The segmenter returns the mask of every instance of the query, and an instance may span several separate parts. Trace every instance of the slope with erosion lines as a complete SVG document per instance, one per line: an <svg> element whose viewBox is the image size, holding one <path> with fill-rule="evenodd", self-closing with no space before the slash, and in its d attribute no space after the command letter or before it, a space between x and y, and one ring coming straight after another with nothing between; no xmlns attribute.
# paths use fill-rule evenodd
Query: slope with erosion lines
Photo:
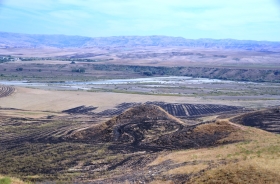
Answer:
<svg viewBox="0 0 280 184"><path fill-rule="evenodd" d="M173 117L159 107L152 105L141 105L136 107L129 109L122 114L108 121L97 116L84 114L78 114L39 118L17 118L6 115L1 115L0 122L1 133L0 138L0 166L0 173L6 175L13 175L25 180L33 182L44 182L48 181L70 183L123 183L128 182L133 183L148 183L154 180L164 181L169 180L175 183L184 183L194 177L198 177L209 171L222 166L231 166L235 163L241 165L255 163L264 163L265 168L269 163L270 172L279 170L280 161L279 136L254 128L234 124L224 120L188 126L188 124ZM235 174L234 170L229 174L225 173L224 179ZM251 179L251 172L249 176L244 170L244 175Z"/></svg>
<svg viewBox="0 0 280 184"><path fill-rule="evenodd" d="M226 112L241 110L242 109L241 107L233 106L222 105L212 104L185 104L175 103L155 102L151 102L149 101L144 104L151 105L156 105L160 107L166 111L170 114L177 117L191 117L205 115L216 114ZM124 103L117 105L114 109L110 109L97 113L98 115L105 116L114 116L118 115L122 113L129 108L139 105L141 105L141 103Z"/></svg>
<svg viewBox="0 0 280 184"><path fill-rule="evenodd" d="M204 125L199 124L191 126L187 126L185 123L169 114L160 107L153 105L141 105L132 108L104 123L76 132L68 137L68 140L77 142L98 143L108 143L112 144L111 149L115 151L117 150L136 151L155 151L188 148L195 148L212 146L219 144L219 140L226 138L230 134L239 130L239 127L226 123L214 124L212 123ZM224 141L222 144L230 142ZM205 128L198 128L202 126ZM204 130L209 129L208 132Z"/></svg>
<svg viewBox="0 0 280 184"><path fill-rule="evenodd" d="M255 127L261 129L274 133L280 134L280 107L276 107L276 108L269 109L248 113L242 115L231 119L230 121L247 126Z"/></svg>

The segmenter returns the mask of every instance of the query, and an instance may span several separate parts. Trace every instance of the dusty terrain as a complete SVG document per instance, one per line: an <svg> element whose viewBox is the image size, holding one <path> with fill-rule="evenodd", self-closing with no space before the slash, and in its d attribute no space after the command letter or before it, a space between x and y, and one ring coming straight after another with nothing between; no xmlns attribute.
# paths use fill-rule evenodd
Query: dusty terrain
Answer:
<svg viewBox="0 0 280 184"><path fill-rule="evenodd" d="M67 46L58 40L43 40L44 45L34 45L26 34L23 40L17 40L18 47L13 41L6 38L0 48L0 166L0 180L9 178L16 183L30 182L35 183L149 183L280 183L280 149L279 124L280 86L279 43L226 40L187 40L179 38L140 37L128 38L133 40L127 42L127 38L94 39L86 38L86 42L76 42L83 38L77 37ZM116 45L105 46L117 39ZM118 83L110 83L112 79L118 79ZM136 42L143 44L131 47ZM83 48L75 46L84 43ZM125 83L120 80L131 80ZM170 75L176 78L170 80ZM60 46L55 48L49 45Z"/></svg>
<svg viewBox="0 0 280 184"><path fill-rule="evenodd" d="M0 171L2 175L19 178L27 182L38 182L53 181L65 183L131 183L135 182L158 183L201 183L243 182L278 183L280 174L274 171L279 169L279 136L253 128L246 127L251 126L279 134L279 118L277 105L279 105L278 83L213 83L207 84L183 84L186 86L162 86L158 89L153 83L141 84L124 84L102 85L97 89L86 90L80 89L68 90L53 86L51 82L46 86L23 87L2 85L0 93L2 97L0 101L0 129L2 133L0 137L0 164L5 166ZM146 89L157 90L161 93L138 93L146 85ZM81 78L87 75L91 78L91 74L76 74ZM37 80L46 82L51 79L42 79ZM100 77L109 71L102 71ZM183 92L187 94L178 94Z"/></svg>
<svg viewBox="0 0 280 184"><path fill-rule="evenodd" d="M220 182L241 182L258 181L270 183L279 182L279 173L275 172L279 169L279 136L274 134L230 122L228 118L232 117L238 119L251 116L255 112L246 112L234 109L227 111L220 112L220 118L215 116L211 121L202 121L203 117L208 117L209 113L197 115L174 117L161 108L150 103L146 105L135 104L125 111L119 111L120 115L113 117L115 115L94 113L95 107L87 107L83 106L61 112L49 112L37 110L22 110L7 108L1 108L1 129L3 133L0 137L1 153L1 165L5 166L0 169L1 174L20 178L25 181L40 182L52 180L67 183L77 182L82 183L123 183L144 182L159 183L166 182L173 183ZM170 104L169 107L178 107L179 104ZM264 121L271 116L262 115ZM206 106L193 106L198 109ZM275 124L280 123L275 118ZM164 103L155 103L162 106ZM247 175L241 173L251 173Z"/></svg>
<svg viewBox="0 0 280 184"><path fill-rule="evenodd" d="M199 131L194 131L200 126L185 126L189 124L182 121L169 114L160 107L153 105L137 105L127 110L118 116L100 125L91 127L87 129L75 132L74 134L70 135L70 140L86 142L101 143L117 143L116 145L112 145L113 150L119 150L119 146L129 152L130 147L134 150L150 151L151 148L153 151L158 150L179 149L209 146L213 145L220 139L224 138L233 131L228 123L226 125L229 130L219 133L218 127L215 137L211 138Z"/></svg>
<svg viewBox="0 0 280 184"><path fill-rule="evenodd" d="M1 150L1 165L6 166L0 170L1 174L23 179L24 181L39 182L52 180L67 183L124 183L143 182L160 183L164 182L171 183L192 183L207 182L211 183L259 181L268 183L279 182L279 173L274 172L279 164L279 136L242 125L254 126L273 132L279 132L279 119L277 106L267 110L252 112L252 108L244 109L239 106L226 105L205 103L202 99L173 96L154 96L150 95L102 93L79 91L54 91L16 87L14 92L8 96L1 98L1 134L0 138ZM256 115L262 122L255 124L249 123ZM270 126L258 126L262 123ZM144 102L148 105L140 106ZM105 99L110 99L108 103ZM246 175L241 173L251 173Z"/></svg>
<svg viewBox="0 0 280 184"><path fill-rule="evenodd" d="M206 99L199 96L172 96L150 95L105 92L98 92L76 91L56 91L16 87L16 92L10 96L0 99L0 107L39 111L60 112L68 109L75 108L79 106L90 106L97 107L94 112L101 112L110 109L114 109L118 105L124 103L145 103L150 101L153 102L161 102L185 104L214 104L239 106L243 107L254 108L261 108L270 106L274 106L280 103L279 102L278 98L274 99L266 100L266 98L262 98L258 100L256 98L243 100L230 98L222 100L208 98Z"/></svg>

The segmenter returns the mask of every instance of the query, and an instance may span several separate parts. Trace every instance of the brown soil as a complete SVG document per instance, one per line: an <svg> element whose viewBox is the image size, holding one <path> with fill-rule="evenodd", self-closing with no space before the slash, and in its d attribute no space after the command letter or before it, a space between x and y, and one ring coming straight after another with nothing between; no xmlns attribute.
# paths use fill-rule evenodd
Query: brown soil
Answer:
<svg viewBox="0 0 280 184"><path fill-rule="evenodd" d="M0 165L4 165L0 169L0 173L9 176L16 176L24 180L36 183L51 181L55 182L74 183L142 183L169 181L175 183L182 183L193 181L193 183L208 180L208 176L212 177L214 181L237 181L241 177L240 183L248 183L247 181L254 181L261 177L261 182L279 181L277 173L280 163L279 136L265 131L232 123L225 120L220 120L191 125L187 121L183 122L169 114L160 107L153 105L141 105L129 109L118 116L109 120L94 114L89 114L91 109L80 107L67 114L59 116L54 113L38 118L25 117L8 115L4 112L24 113L28 114L33 111L13 109L2 109L0 121L0 128L2 133L0 137Z"/></svg>
<svg viewBox="0 0 280 184"><path fill-rule="evenodd" d="M170 103L187 103L200 104L205 103L201 99L193 97L169 96L139 95L141 94L129 94L102 92L71 91L56 91L16 87L17 93L14 93L13 95L6 98L2 98L0 101L0 106L7 108L13 108L36 111L46 111L59 112L80 106L91 106L98 107L94 112L101 112L115 107L119 104L126 103L144 103L148 101L160 101ZM208 100L209 103L213 103L222 104L228 105L228 102L215 100L216 101ZM231 104L235 105L239 105L239 103L231 102ZM116 114L118 115L122 113Z"/></svg>
<svg viewBox="0 0 280 184"><path fill-rule="evenodd" d="M221 140L225 138L232 133L241 129L227 122L221 122L195 125L191 126L186 125L185 123L169 114L160 107L153 105L139 105L141 106L134 107L126 111L120 115L100 125L94 126L84 130L75 133L68 138L74 141L101 143L112 143L111 149L115 150L140 151L138 150L150 151L155 151L189 148L197 148L217 145L221 143ZM232 141L224 141L222 143L228 143Z"/></svg>

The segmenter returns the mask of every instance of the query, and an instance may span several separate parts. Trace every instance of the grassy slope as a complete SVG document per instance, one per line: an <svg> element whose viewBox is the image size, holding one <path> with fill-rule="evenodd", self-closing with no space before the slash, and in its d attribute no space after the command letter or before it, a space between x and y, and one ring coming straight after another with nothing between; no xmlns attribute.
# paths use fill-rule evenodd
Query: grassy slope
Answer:
<svg viewBox="0 0 280 184"><path fill-rule="evenodd" d="M153 162L149 165L157 165L165 161L170 160L176 163L192 162L196 164L190 166L183 166L169 171L165 174L172 175L188 174L192 176L192 180L187 183L248 183L252 182L257 183L280 183L280 176L279 172L280 168L280 136L257 129L249 127L240 126L242 134L236 135L231 135L228 139L236 140L237 137L243 136L245 141L237 143L215 147L190 150L177 151L164 156L160 156ZM162 182L160 181L156 181L153 183Z"/></svg>

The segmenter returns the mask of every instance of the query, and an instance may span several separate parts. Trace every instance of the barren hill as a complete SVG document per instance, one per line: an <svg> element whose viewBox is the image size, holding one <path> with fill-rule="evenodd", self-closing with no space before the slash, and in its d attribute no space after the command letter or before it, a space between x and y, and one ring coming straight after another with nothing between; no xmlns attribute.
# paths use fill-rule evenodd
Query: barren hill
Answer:
<svg viewBox="0 0 280 184"><path fill-rule="evenodd" d="M40 35L22 34L16 33L0 32L0 47L5 48L13 48L17 47L24 48L49 47L65 48L74 47L141 47L153 46L168 47L177 47L204 48L211 48L234 49L249 50L270 51L279 50L280 46L280 42L258 41L245 40L223 39L219 40L211 39L188 39L181 37L159 36L125 36L103 37L95 37L95 38L80 36L54 35Z"/></svg>
<svg viewBox="0 0 280 184"><path fill-rule="evenodd" d="M238 140L220 141L235 132L238 132L239 128L226 122L213 123L190 126L169 114L160 107L153 105L141 105L129 109L120 115L100 125L94 126L84 130L82 130L73 134L70 139L77 141L100 143L112 143L114 150L120 147L133 148L133 150L149 150L153 151L164 150L205 147L232 142Z"/></svg>

